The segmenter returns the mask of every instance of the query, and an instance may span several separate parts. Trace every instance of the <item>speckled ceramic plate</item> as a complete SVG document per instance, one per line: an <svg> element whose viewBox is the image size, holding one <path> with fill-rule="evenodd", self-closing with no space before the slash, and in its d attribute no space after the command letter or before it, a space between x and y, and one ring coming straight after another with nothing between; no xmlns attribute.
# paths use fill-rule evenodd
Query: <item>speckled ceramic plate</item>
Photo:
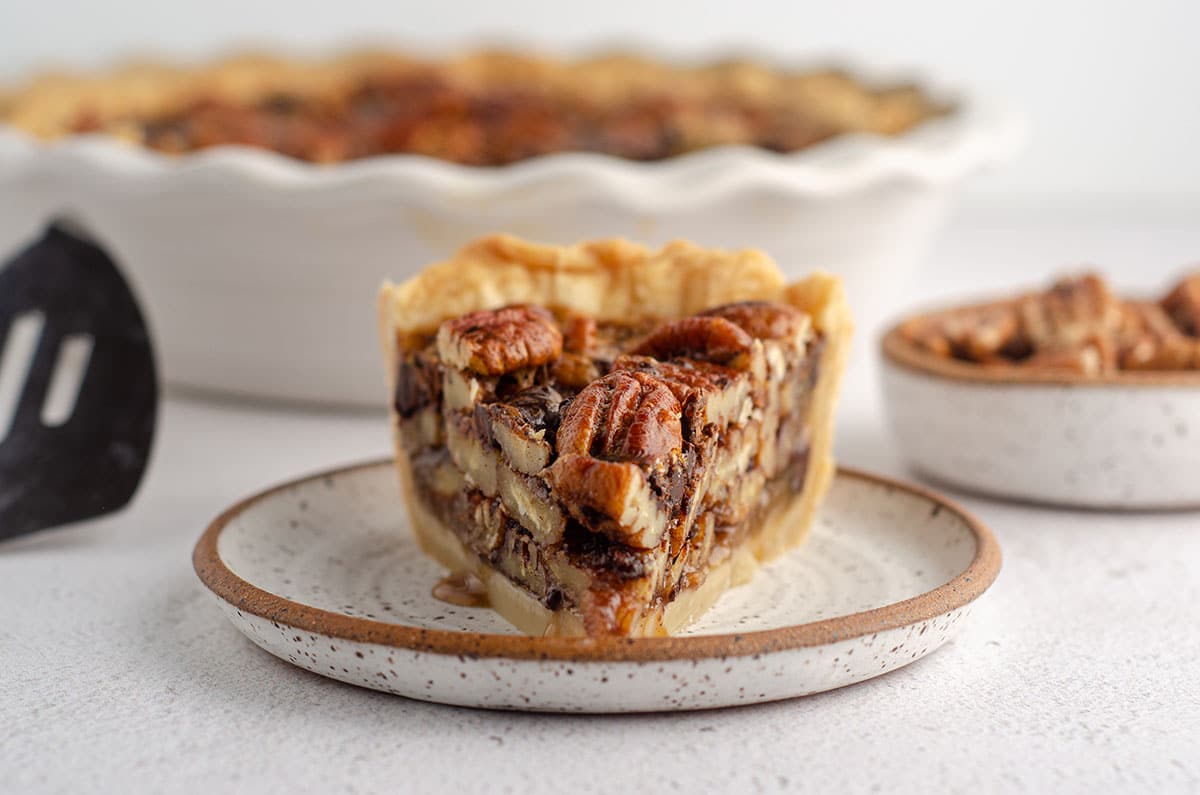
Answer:
<svg viewBox="0 0 1200 795"><path fill-rule="evenodd" d="M430 590L446 572L422 553L407 526L391 462L380 461L312 476L268 490L238 503L216 519L196 545L194 567L234 625L263 649L304 669L353 684L418 699L486 708L554 711L609 712L701 709L776 700L829 690L886 673L932 652L952 637L999 570L1000 552L989 530L962 509L925 490L854 471L840 470L807 544L761 569L752 582L727 593L686 635L672 638L624 639L534 638L520 635L489 609L456 607L434 599Z"/></svg>

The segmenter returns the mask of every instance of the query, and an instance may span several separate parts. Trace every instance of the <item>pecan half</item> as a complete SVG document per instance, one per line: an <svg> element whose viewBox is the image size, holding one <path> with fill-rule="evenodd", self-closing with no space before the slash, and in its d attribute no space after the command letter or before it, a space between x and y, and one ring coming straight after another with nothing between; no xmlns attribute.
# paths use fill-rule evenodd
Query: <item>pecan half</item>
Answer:
<svg viewBox="0 0 1200 795"><path fill-rule="evenodd" d="M940 315L922 315L904 321L899 328L899 334L910 343L921 349L937 355L948 358L954 356L954 349L945 325L944 316Z"/></svg>
<svg viewBox="0 0 1200 795"><path fill-rule="evenodd" d="M1120 364L1122 368L1132 370L1174 370L1189 369L1195 364L1200 342L1187 336L1173 323L1171 318L1163 308L1153 303L1128 302L1123 308L1123 324L1120 337Z"/></svg>
<svg viewBox="0 0 1200 795"><path fill-rule="evenodd" d="M581 354L570 352L565 352L554 364L551 371L554 381L566 389L580 390L601 376L601 370L596 361L589 357Z"/></svg>
<svg viewBox="0 0 1200 795"><path fill-rule="evenodd" d="M527 474L535 474L548 465L552 452L552 447L559 423L559 412L563 396L550 386L540 386L524 391L503 403L493 403L484 407L489 425L489 434L499 445L511 466L518 471Z"/></svg>
<svg viewBox="0 0 1200 795"><path fill-rule="evenodd" d="M1200 272L1186 278L1178 285L1172 291L1162 302L1162 306L1170 315L1175 324L1186 333L1194 337L1200 337Z"/></svg>
<svg viewBox="0 0 1200 795"><path fill-rule="evenodd" d="M949 325L949 331L956 347L969 358L982 362L991 362L1023 352L1028 343L1022 334L1017 310L1012 304L1004 304L984 308L972 317L955 318Z"/></svg>
<svg viewBox="0 0 1200 795"><path fill-rule="evenodd" d="M682 411L692 432L709 425L723 426L739 422L750 410L750 381L746 375L722 366L703 362L687 360L664 362L648 357L628 355L618 358L613 364L613 372L645 373L660 380L669 387L682 407Z"/></svg>
<svg viewBox="0 0 1200 795"><path fill-rule="evenodd" d="M1023 352L1027 344L1021 335L1021 324L1015 304L1002 303L993 305L951 311L940 314L915 318L905 322L901 328L901 333L914 344L935 354L983 363L993 363Z"/></svg>
<svg viewBox="0 0 1200 795"><path fill-rule="evenodd" d="M582 389L602 374L596 358L602 352L598 350L598 325L595 319L589 316L572 314L567 316L562 323L564 350L562 356L555 362L552 372L555 381L569 389Z"/></svg>
<svg viewBox="0 0 1200 795"><path fill-rule="evenodd" d="M1117 368L1118 352L1111 335L1094 335L1072 344L1052 345L1039 350L1023 362L1024 366L1049 371L1058 371L1093 376L1111 372Z"/></svg>
<svg viewBox="0 0 1200 795"><path fill-rule="evenodd" d="M669 517L650 488L645 473L636 464L626 461L604 461L588 455L570 454L560 457L547 471L547 479L559 498L575 519L592 531L599 532L623 544L642 549L654 548L661 542L669 523Z"/></svg>
<svg viewBox="0 0 1200 795"><path fill-rule="evenodd" d="M497 466L497 487L502 502L508 514L519 522L534 538L538 543L546 546L555 544L561 539L565 524L565 517L557 501L551 496L547 482L539 478L521 474L506 466Z"/></svg>
<svg viewBox="0 0 1200 795"><path fill-rule="evenodd" d="M630 353L662 359L684 357L721 364L736 369L746 369L750 363L753 338L744 330L729 320L718 317L695 316L667 323L661 326L640 342Z"/></svg>
<svg viewBox="0 0 1200 795"><path fill-rule="evenodd" d="M564 350L575 354L588 354L597 342L597 322L593 317L581 315L569 315L562 324L564 341Z"/></svg>
<svg viewBox="0 0 1200 795"><path fill-rule="evenodd" d="M446 423L445 443L451 457L457 467L487 496L495 496L497 492L498 469L502 464L497 451L489 444L485 444L479 437L474 428L475 423L473 417L450 418Z"/></svg>
<svg viewBox="0 0 1200 795"><path fill-rule="evenodd" d="M1121 321L1120 304L1105 282L1094 273L1081 276L1062 279L1057 282L1045 293L1025 296L1017 301L1024 334L1035 351L1080 345L1095 335L1110 333L1118 328Z"/></svg>
<svg viewBox="0 0 1200 795"><path fill-rule="evenodd" d="M445 365L487 376L496 376L549 363L557 359L562 354L563 338L550 313L541 308L529 306L509 306L501 309L478 311L444 322L439 329L437 337L438 354Z"/></svg>
<svg viewBox="0 0 1200 795"><path fill-rule="evenodd" d="M564 412L557 436L557 449L560 455L580 454L610 461L629 461L651 467L682 447L681 408L679 402L668 386L660 380L646 373L614 372L592 383L576 396Z"/></svg>
<svg viewBox="0 0 1200 795"><path fill-rule="evenodd" d="M723 318L735 324L751 336L758 339L769 340L791 339L802 333L809 325L807 316L794 307L776 302L760 301L746 301L716 307L701 313L702 316Z"/></svg>

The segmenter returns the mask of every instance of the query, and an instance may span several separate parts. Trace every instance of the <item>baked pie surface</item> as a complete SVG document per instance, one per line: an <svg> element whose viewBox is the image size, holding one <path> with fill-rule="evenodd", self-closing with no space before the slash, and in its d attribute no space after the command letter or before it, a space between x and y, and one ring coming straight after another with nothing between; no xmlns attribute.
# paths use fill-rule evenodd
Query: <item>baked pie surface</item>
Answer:
<svg viewBox="0 0 1200 795"><path fill-rule="evenodd" d="M453 571L477 575L499 613L529 634L638 636L676 633L764 561L800 543L834 472L831 452L834 404L850 336L850 319L839 283L821 274L787 286L775 265L759 252L716 252L677 242L654 253L624 241L604 241L563 248L534 245L508 237L489 237L401 285L385 285L380 298L381 334L392 387L397 464L413 527L425 550Z"/></svg>
<svg viewBox="0 0 1200 795"><path fill-rule="evenodd" d="M624 55L569 62L505 52L480 52L438 62L418 60L394 53L364 52L316 63L249 55L194 69L141 65L90 77L48 75L0 98L0 120L43 138L102 131L165 153L184 153L224 144L253 145L312 162L337 162L390 153L419 154L468 165L499 166L553 152L590 151L636 160L658 160L716 145L740 144L791 153L845 132L896 135L947 111L910 84L873 88L835 70L787 72L740 61L685 68Z"/></svg>

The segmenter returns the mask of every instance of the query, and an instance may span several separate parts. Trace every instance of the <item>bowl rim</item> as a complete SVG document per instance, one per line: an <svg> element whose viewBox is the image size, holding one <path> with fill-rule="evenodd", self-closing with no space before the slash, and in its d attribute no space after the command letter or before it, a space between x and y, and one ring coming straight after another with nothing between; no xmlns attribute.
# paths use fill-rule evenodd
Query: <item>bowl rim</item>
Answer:
<svg viewBox="0 0 1200 795"><path fill-rule="evenodd" d="M1097 389L1183 387L1200 388L1200 371L1127 371L1091 376L1073 373L1030 370L1017 365L983 365L945 357L920 348L900 334L902 326L909 321L929 316L946 310L931 310L911 314L893 324L880 338L880 352L884 363L924 375L951 382L981 384L1005 387L1038 386L1060 386ZM969 308L976 305L985 306L988 302L952 307L952 309Z"/></svg>
<svg viewBox="0 0 1200 795"><path fill-rule="evenodd" d="M1001 568L1001 546L986 524L956 502L929 489L860 470L838 467L837 474L922 498L933 504L933 516L944 511L955 515L975 541L975 552L969 563L951 579L923 593L901 601L842 616L764 630L707 635L637 638L615 637L545 637L429 629L346 615L298 602L263 589L243 579L226 564L219 551L219 536L239 515L261 501L302 484L368 469L393 466L392 458L383 458L345 466L291 480L239 500L213 520L199 539L192 554L193 568L203 584L219 599L238 610L300 630L358 642L385 645L424 653L489 658L552 660L579 662L645 662L750 656L825 645L919 624L970 605L992 585Z"/></svg>

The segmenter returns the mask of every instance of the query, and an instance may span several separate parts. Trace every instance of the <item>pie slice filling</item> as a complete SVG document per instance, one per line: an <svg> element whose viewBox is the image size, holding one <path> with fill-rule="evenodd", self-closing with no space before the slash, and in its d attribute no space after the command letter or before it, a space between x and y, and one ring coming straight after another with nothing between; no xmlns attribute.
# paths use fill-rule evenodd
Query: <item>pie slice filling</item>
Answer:
<svg viewBox="0 0 1200 795"><path fill-rule="evenodd" d="M385 344L391 348L398 461L419 539L427 551L451 569L480 575L495 608L523 632L568 635L655 635L679 631L729 587L750 577L759 562L801 542L832 470L828 447L833 395L843 352L843 328L819 327L811 313L768 290L774 297L717 304L678 318L645 313L603 318L561 304L522 302L464 312L420 331L385 327Z"/></svg>

